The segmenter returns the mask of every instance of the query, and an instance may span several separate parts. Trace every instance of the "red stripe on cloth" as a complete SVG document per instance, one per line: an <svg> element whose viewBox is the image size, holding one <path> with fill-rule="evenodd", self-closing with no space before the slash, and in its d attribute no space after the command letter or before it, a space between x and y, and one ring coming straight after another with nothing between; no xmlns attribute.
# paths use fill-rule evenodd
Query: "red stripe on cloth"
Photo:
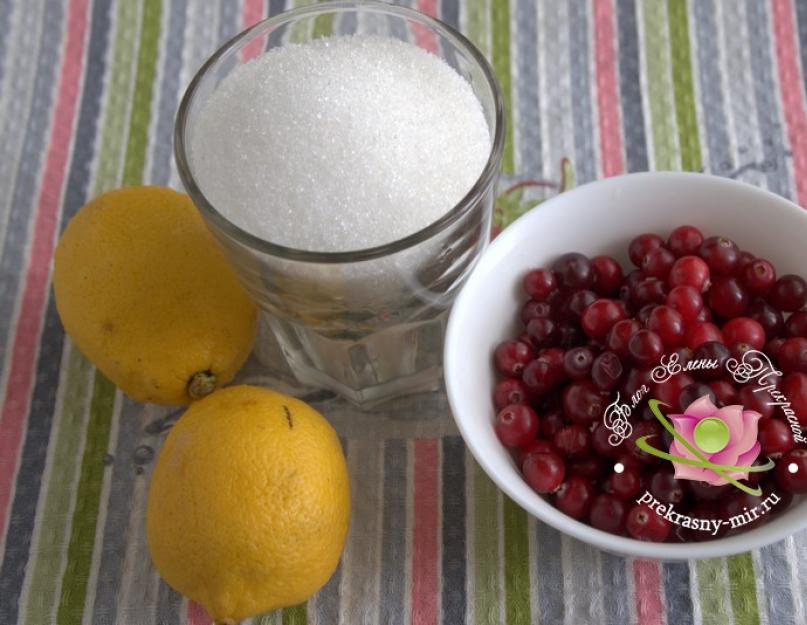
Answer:
<svg viewBox="0 0 807 625"><path fill-rule="evenodd" d="M771 0L774 34L781 99L787 128L790 146L793 156L793 165L796 187L797 200L803 207L807 207L807 108L802 87L803 82L800 74L795 31L794 8L790 0ZM807 71L806 67L801 71Z"/></svg>
<svg viewBox="0 0 807 625"><path fill-rule="evenodd" d="M416 45L433 53L437 53L438 49L438 45L437 38L434 32L422 25L415 23L413 29ZM417 0L416 7L418 11L433 17L437 17L437 0Z"/></svg>
<svg viewBox="0 0 807 625"><path fill-rule="evenodd" d="M620 104L617 86L617 78L614 22L615 18L613 0L594 0L594 24L596 68L596 78L601 158L603 174L606 177L623 173L624 169L623 147L621 133Z"/></svg>
<svg viewBox="0 0 807 625"><path fill-rule="evenodd" d="M414 491L413 500L414 522L412 538L412 583L411 587L412 625L436 625L438 621L438 499L438 441L434 439L417 439L414 444Z"/></svg>
<svg viewBox="0 0 807 625"><path fill-rule="evenodd" d="M242 15L242 29L247 29L263 19L264 19L264 6L265 2L262 0L244 0ZM262 52L263 44L266 40L265 36L260 36L245 46L241 52L242 61L246 62L258 56Z"/></svg>
<svg viewBox="0 0 807 625"><path fill-rule="evenodd" d="M211 625L212 619L201 605L193 601L187 601L187 625Z"/></svg>
<svg viewBox="0 0 807 625"><path fill-rule="evenodd" d="M663 619L663 610L661 596L660 562L648 560L635 560L633 564L634 590L637 625L662 625Z"/></svg>
<svg viewBox="0 0 807 625"><path fill-rule="evenodd" d="M88 0L70 0L61 68L57 89L58 99L55 106L39 196L33 219L32 239L22 289L22 297L16 330L12 329L13 340L6 393L0 414L0 526L0 545L4 540L13 481L23 437L35 372L36 361L49 286L51 265L58 228L61 200L74 126L81 79L83 71L87 21Z"/></svg>

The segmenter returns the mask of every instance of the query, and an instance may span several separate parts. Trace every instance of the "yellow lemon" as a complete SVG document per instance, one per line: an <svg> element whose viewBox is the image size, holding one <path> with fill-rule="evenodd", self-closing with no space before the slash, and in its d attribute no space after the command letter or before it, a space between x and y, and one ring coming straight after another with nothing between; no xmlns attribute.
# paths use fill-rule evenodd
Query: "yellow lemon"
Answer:
<svg viewBox="0 0 807 625"><path fill-rule="evenodd" d="M152 477L147 510L147 538L153 563L169 585L204 606L217 623L234 623L253 615L302 602L323 586L336 568L345 542L350 513L350 491L346 464L336 432L318 412L301 401L267 389L248 386L237 386L220 390L191 405L170 432L160 452Z"/></svg>
<svg viewBox="0 0 807 625"><path fill-rule="evenodd" d="M249 354L256 331L257 310L217 246L200 215L187 195L160 186L123 188L103 194L82 207L70 221L56 249L53 280L56 305L65 328L80 350L110 379L134 399L166 404L183 404L204 395L231 380Z"/></svg>

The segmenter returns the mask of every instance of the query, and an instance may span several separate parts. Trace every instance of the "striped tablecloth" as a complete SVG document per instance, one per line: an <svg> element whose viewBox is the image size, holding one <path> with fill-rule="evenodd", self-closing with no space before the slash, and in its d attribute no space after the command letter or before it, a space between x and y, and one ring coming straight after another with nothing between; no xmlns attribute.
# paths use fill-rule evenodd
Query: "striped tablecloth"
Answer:
<svg viewBox="0 0 807 625"><path fill-rule="evenodd" d="M170 151L173 118L181 92L206 55L236 31L296 3L291 0L0 0L0 531L0 624L206 624L206 615L162 583L149 562L144 536L144 503L154 454L176 413L130 402L86 362L62 332L49 287L51 259L58 231L87 199L108 188L147 182L179 186ZM674 564L620 558L594 550L528 517L495 488L469 456L453 426L443 393L405 399L373 415L358 414L338 401L323 397L315 404L336 424L345 442L355 496L352 530L340 569L326 587L306 604L255 619L254 623L522 624L791 624L806 623L807 535L801 534L758 551L726 559ZM807 205L807 0L466 0L413 0L412 4L461 28L492 61L505 92L509 129L504 162L507 179L559 179L561 158L571 159L578 182L628 171L655 169L703 170L752 182ZM266 374L248 367L243 376L247 380Z"/></svg>

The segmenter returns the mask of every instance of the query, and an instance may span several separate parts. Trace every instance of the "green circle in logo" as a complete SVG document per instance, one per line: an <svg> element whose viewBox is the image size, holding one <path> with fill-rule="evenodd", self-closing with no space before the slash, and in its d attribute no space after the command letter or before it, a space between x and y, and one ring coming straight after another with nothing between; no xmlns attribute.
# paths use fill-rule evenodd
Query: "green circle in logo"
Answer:
<svg viewBox="0 0 807 625"><path fill-rule="evenodd" d="M716 453L722 450L728 445L730 437L729 429L723 420L716 417L708 417L700 421L695 428L693 434L695 442L700 449L708 453Z"/></svg>

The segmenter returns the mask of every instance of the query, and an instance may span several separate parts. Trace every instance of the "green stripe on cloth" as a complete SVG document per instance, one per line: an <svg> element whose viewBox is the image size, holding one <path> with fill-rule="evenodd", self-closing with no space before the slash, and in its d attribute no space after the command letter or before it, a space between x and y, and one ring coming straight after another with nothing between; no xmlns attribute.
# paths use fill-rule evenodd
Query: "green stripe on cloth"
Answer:
<svg viewBox="0 0 807 625"><path fill-rule="evenodd" d="M730 583L731 601L735 625L759 625L760 621L757 600L755 574L752 556L749 552L727 558L728 571Z"/></svg>
<svg viewBox="0 0 807 625"><path fill-rule="evenodd" d="M143 7L141 36L129 134L129 140L127 148L122 183L126 186L142 184L151 114L152 97L155 80L160 37L162 5L161 0L145 0Z"/></svg>
<svg viewBox="0 0 807 625"><path fill-rule="evenodd" d="M476 625L491 625L500 623L501 590L499 576L499 529L498 506L499 490L475 461L473 465L474 511L474 608Z"/></svg>
<svg viewBox="0 0 807 625"><path fill-rule="evenodd" d="M466 5L466 15L465 33L485 57L490 58L490 52L488 36L488 27L489 15L487 3L484 0L480 2L472 2Z"/></svg>
<svg viewBox="0 0 807 625"><path fill-rule="evenodd" d="M505 620L508 625L527 625L531 622L528 525L526 512L516 504L509 497L503 496L504 553Z"/></svg>
<svg viewBox="0 0 807 625"><path fill-rule="evenodd" d="M668 22L671 47L672 71L681 160L683 169L689 171L699 171L703 168L692 73L691 50L686 2L678 0L668 0Z"/></svg>
<svg viewBox="0 0 807 625"><path fill-rule="evenodd" d="M103 461L108 447L115 392L115 387L100 372L96 373L80 478L76 495L76 502L67 554L67 562L62 583L60 603L57 614L57 624L62 625L74 625L82 622L87 586L95 541L98 506L105 469Z"/></svg>
<svg viewBox="0 0 807 625"><path fill-rule="evenodd" d="M724 559L715 558L696 562L699 591L699 597L702 616L702 625L725 625L729 622L726 609L726 587L724 581Z"/></svg>
<svg viewBox="0 0 807 625"><path fill-rule="evenodd" d="M511 59L510 48L511 44L510 29L510 13L509 0L500 0L492 12L492 35L493 43L492 58L493 66L501 87L503 97L506 129L502 166L503 173L514 173L514 156L513 141Z"/></svg>
<svg viewBox="0 0 807 625"><path fill-rule="evenodd" d="M645 42L645 75L649 100L655 164L655 169L660 170L678 169L674 132L674 111L668 82L669 70L669 62L668 47L665 35L667 30L665 6L656 0L643 0L642 7L644 18Z"/></svg>
<svg viewBox="0 0 807 625"><path fill-rule="evenodd" d="M63 553L68 539L69 519L68 512L71 508L75 491L71 486L76 482L80 461L77 457L85 431L85 422L91 366L75 346L67 345L68 353L65 362L65 391L59 411L53 418L57 428L52 461L48 474L42 479L45 483L45 498L37 527L37 550L32 555L30 582L25 611L25 622L35 625L49 622L57 601Z"/></svg>
<svg viewBox="0 0 807 625"><path fill-rule="evenodd" d="M306 602L283 610L282 625L307 625L307 613Z"/></svg>

